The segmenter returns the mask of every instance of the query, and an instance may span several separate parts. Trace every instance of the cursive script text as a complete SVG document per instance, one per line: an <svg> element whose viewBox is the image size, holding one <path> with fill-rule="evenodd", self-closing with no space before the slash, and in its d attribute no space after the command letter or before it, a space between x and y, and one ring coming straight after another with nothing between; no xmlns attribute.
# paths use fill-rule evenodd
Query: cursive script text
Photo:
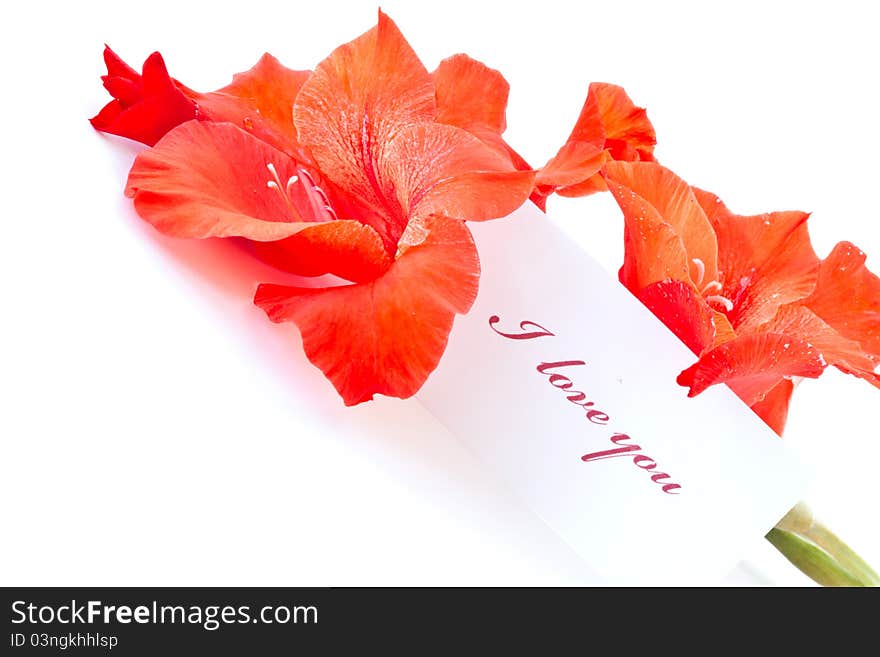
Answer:
<svg viewBox="0 0 880 657"><path fill-rule="evenodd" d="M564 360L558 361L541 362L536 367L537 372L547 378L548 383L562 393L567 401L582 409L587 420L593 424L605 426L611 421L610 416L599 408L596 403L572 378L576 369L587 365L585 360ZM681 485L674 482L669 474L658 470L658 464L654 459L643 452L641 446L632 442L632 438L624 433L615 433L610 437L610 448L582 455L581 459L585 462L591 462L624 457L631 460L634 466L649 473L652 481L660 486L662 493L675 495L680 493ZM556 336L555 334L539 324L528 320L520 322L518 332L506 332L499 329L500 318L496 315L489 317L489 326L496 334L507 339L522 341Z"/></svg>

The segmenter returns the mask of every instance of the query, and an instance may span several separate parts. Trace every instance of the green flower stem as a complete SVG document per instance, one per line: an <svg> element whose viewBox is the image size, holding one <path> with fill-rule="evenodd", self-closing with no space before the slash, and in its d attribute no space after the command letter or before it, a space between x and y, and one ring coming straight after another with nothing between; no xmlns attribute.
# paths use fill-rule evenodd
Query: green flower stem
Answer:
<svg viewBox="0 0 880 657"><path fill-rule="evenodd" d="M765 537L794 565L812 579L823 586L834 587L880 587L880 576L848 546L825 526L816 520L811 511L804 503L798 503Z"/></svg>

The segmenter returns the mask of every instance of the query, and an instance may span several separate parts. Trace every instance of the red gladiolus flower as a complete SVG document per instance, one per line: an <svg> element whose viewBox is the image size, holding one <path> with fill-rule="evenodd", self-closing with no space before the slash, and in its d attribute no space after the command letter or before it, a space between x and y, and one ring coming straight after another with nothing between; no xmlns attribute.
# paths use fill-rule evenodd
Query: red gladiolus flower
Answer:
<svg viewBox="0 0 880 657"><path fill-rule="evenodd" d="M294 321L300 329L307 357L325 373L348 405L371 399L376 393L405 398L415 393L438 363L456 314L467 312L476 296L480 263L465 220L480 221L508 215L521 205L533 190L535 175L502 144L506 84L498 73L462 56L444 62L432 78L390 18L380 12L377 27L337 49L311 73L286 69L268 55L229 86L208 94L195 93L169 78L158 55L152 55L141 77L108 52L110 76L131 82L120 96L121 82L106 85L116 97L92 122L100 129L156 144L136 157L125 189L140 216L165 234L180 237L238 237L249 241L258 256L283 270L307 277L331 273L352 283L310 288L260 284L253 301L275 322ZM476 83L492 80L481 101L459 97L448 77L466 74Z"/></svg>
<svg viewBox="0 0 880 657"><path fill-rule="evenodd" d="M303 162L310 162L309 153L300 146L289 114L297 93L311 72L287 69L268 53L250 70L236 75L232 84L211 93L198 93L170 77L160 53L153 53L145 62L140 76L106 46L104 56L108 71L103 84L114 97L91 122L97 129L153 145L168 131L189 119L217 122L231 122ZM565 196L583 196L608 189L598 172L608 160L652 161L656 134L643 108L636 107L621 87L604 83L593 83L574 129L563 147L538 173L531 199L543 211L548 196L555 192ZM501 73L462 53L443 60L431 75L435 90L436 121L467 130L519 170L531 172L532 168L504 139L509 86Z"/></svg>
<svg viewBox="0 0 880 657"><path fill-rule="evenodd" d="M621 282L698 355L699 361L679 375L679 383L689 387L692 397L714 384L726 383L778 433L782 433L794 379L819 376L829 364L880 386L880 377L875 371L880 358L880 279L865 268L865 255L850 243L842 242L822 261L814 254L807 230L807 213L779 212L744 217L731 213L715 195L693 188L657 163L608 162L603 176L625 217L625 261L620 273Z"/></svg>

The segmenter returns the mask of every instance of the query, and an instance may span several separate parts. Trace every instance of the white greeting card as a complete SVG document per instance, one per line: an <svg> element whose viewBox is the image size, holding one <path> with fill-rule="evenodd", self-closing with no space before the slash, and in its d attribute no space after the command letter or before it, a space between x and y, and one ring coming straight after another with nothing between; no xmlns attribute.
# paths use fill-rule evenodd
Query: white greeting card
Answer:
<svg viewBox="0 0 880 657"><path fill-rule="evenodd" d="M418 395L420 401L514 489L586 562L606 584L715 584L737 564L744 545L767 532L801 497L806 475L779 438L725 386L715 386L692 400L675 377L696 358L649 310L529 203L509 219L469 225L477 243L483 268L478 298L470 313L457 319L441 364Z"/></svg>

